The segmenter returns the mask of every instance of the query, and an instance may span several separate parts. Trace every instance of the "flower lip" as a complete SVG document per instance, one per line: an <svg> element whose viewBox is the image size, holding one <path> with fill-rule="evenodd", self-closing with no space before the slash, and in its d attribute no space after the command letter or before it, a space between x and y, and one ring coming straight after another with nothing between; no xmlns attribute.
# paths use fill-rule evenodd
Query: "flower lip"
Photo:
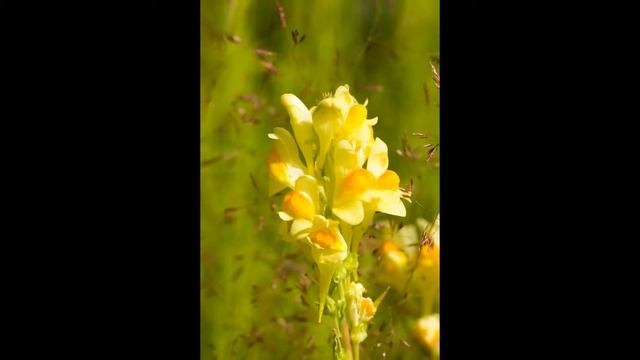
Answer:
<svg viewBox="0 0 640 360"><path fill-rule="evenodd" d="M357 196L374 187L376 180L372 173L367 170L360 168L358 168L351 171L342 181L340 188L340 197L345 198Z"/></svg>
<svg viewBox="0 0 640 360"><path fill-rule="evenodd" d="M400 180L398 174L391 170L386 170L376 181L376 187L381 190L394 190L394 191L399 189L399 184Z"/></svg>
<svg viewBox="0 0 640 360"><path fill-rule="evenodd" d="M307 195L301 192L295 190L286 194L283 199L282 206L284 210L294 218L305 219L311 220L315 213L314 205L311 199L309 199Z"/></svg>
<svg viewBox="0 0 640 360"><path fill-rule="evenodd" d="M328 249L333 247L336 243L337 239L336 235L329 230L323 229L310 234L310 238L313 243L324 249Z"/></svg>

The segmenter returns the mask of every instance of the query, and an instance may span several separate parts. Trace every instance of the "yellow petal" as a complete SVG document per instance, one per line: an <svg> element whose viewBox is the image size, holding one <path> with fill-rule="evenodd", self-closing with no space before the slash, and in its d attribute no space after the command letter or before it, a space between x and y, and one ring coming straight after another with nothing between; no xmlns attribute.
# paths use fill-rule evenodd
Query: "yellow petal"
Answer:
<svg viewBox="0 0 640 360"><path fill-rule="evenodd" d="M291 125L298 143L302 151L307 167L311 167L315 153L315 148L314 133L312 121L312 116L309 110L299 98L292 94L285 94L280 97L282 103L289 113Z"/></svg>
<svg viewBox="0 0 640 360"><path fill-rule="evenodd" d="M315 207L313 202L309 195L305 193L298 191L294 190L286 194L283 199L282 206L283 210L292 218L299 219L307 219L311 220L315 214Z"/></svg>
<svg viewBox="0 0 640 360"><path fill-rule="evenodd" d="M406 265L407 261L407 255L398 248L394 241L388 240L380 247L380 251L384 256L384 264L387 271L392 272L401 269Z"/></svg>
<svg viewBox="0 0 640 360"><path fill-rule="evenodd" d="M335 215L343 221L351 225L358 225L363 221L364 217L364 208L362 202L357 198L353 198L343 203L334 205L332 210Z"/></svg>
<svg viewBox="0 0 640 360"><path fill-rule="evenodd" d="M323 249L329 249L333 248L337 241L337 236L328 229L323 229L310 234L310 238L313 243Z"/></svg>
<svg viewBox="0 0 640 360"><path fill-rule="evenodd" d="M421 266L426 267L430 267L439 264L439 246L434 245L433 249L428 247L423 247L419 255L419 262Z"/></svg>
<svg viewBox="0 0 640 360"><path fill-rule="evenodd" d="M287 175L286 177L287 170L283 163L282 167L278 165L279 161L277 157L274 159L273 155L271 162L268 155L268 160L267 160L269 171L268 195L271 196L281 191L287 187ZM273 153L277 154L274 149Z"/></svg>
<svg viewBox="0 0 640 360"><path fill-rule="evenodd" d="M359 168L357 155L352 145L348 141L344 140L339 140L335 146L334 151L334 167L335 180L337 184L340 184L346 175L354 169Z"/></svg>
<svg viewBox="0 0 640 360"><path fill-rule="evenodd" d="M311 251L312 257L317 264L338 264L342 263L347 256L347 246L344 239L341 235L337 237L337 241L332 244L332 248L328 249L322 249L314 244L310 247Z"/></svg>
<svg viewBox="0 0 640 360"><path fill-rule="evenodd" d="M387 271L393 272L398 270L404 268L407 262L407 257L405 253L399 250L395 250L397 251L392 251L385 253L384 263Z"/></svg>
<svg viewBox="0 0 640 360"><path fill-rule="evenodd" d="M370 190L361 196L361 199L366 202L368 207L372 208L373 210L385 213L391 215L403 217L406 216L406 209L401 199L400 193L399 191L383 190Z"/></svg>
<svg viewBox="0 0 640 360"><path fill-rule="evenodd" d="M364 124L367 114L367 110L365 106L358 104L354 104L349 110L348 114L346 118L346 122L340 130L339 135L344 138L349 136L351 134L357 129L361 128Z"/></svg>
<svg viewBox="0 0 640 360"><path fill-rule="evenodd" d="M335 105L335 101L331 98L328 98L321 101L316 107L312 109L312 113L313 127L318 137L320 146L318 156L316 160L316 168L319 169L323 167L330 145L338 129L342 126L343 120L343 116L339 108Z"/></svg>
<svg viewBox="0 0 640 360"><path fill-rule="evenodd" d="M376 185L377 189L384 190L390 190L395 191L399 189L399 185L400 181L399 176L395 172L391 170L386 170L376 181Z"/></svg>
<svg viewBox="0 0 640 360"><path fill-rule="evenodd" d="M354 143L356 150L358 158L358 166L361 167L365 162L370 155L373 143L374 143L373 130L371 126L364 125L352 133L352 142Z"/></svg>
<svg viewBox="0 0 640 360"><path fill-rule="evenodd" d="M295 218L287 213L288 212L283 211L279 211L278 214L280 218L284 221L290 221L294 219Z"/></svg>
<svg viewBox="0 0 640 360"><path fill-rule="evenodd" d="M337 88L334 94L333 98L336 105L340 110L344 119L346 119L348 115L350 109L354 104L358 104L354 97L350 94L348 85L342 85Z"/></svg>
<svg viewBox="0 0 640 360"><path fill-rule="evenodd" d="M347 257L347 246L343 236L339 230L339 221L329 220L320 215L315 215L313 221L313 226L310 231L308 239L312 249L312 256L317 263L340 263Z"/></svg>
<svg viewBox="0 0 640 360"><path fill-rule="evenodd" d="M267 159L270 173L277 182L293 189L297 178L305 173L303 166L299 159L297 146L291 134L285 129L277 127L274 132L269 134L269 138L274 140L274 149L269 154ZM274 185L270 187L270 193L279 187Z"/></svg>
<svg viewBox="0 0 640 360"><path fill-rule="evenodd" d="M388 166L388 150L387 146L380 138L376 138L372 146L370 154L367 163L367 170L371 171L376 177L376 178L380 176L387 170Z"/></svg>
<svg viewBox="0 0 640 360"><path fill-rule="evenodd" d="M313 222L305 219L295 219L291 225L290 233L294 238L300 239L306 237L311 230L312 226L313 226Z"/></svg>
<svg viewBox="0 0 640 360"><path fill-rule="evenodd" d="M313 176L309 175L303 175L298 178L295 185L295 190L299 192L303 193L307 195L311 201L314 207L314 213L319 211L319 188L317 180Z"/></svg>
<svg viewBox="0 0 640 360"><path fill-rule="evenodd" d="M282 183L286 183L288 179L287 176L287 167L284 161L278 152L276 148L273 148L269 153L267 157L267 162L270 174L274 178L278 181Z"/></svg>
<svg viewBox="0 0 640 360"><path fill-rule="evenodd" d="M299 152L295 140L289 131L285 129L280 127L274 128L274 133L268 135L271 139L276 140L274 144L278 152L285 162L295 162L297 166L302 164L299 159Z"/></svg>
<svg viewBox="0 0 640 360"><path fill-rule="evenodd" d="M372 173L367 170L360 168L356 168L348 173L339 184L337 190L337 202L342 202L341 200L359 196L369 190L375 188L376 184L376 179Z"/></svg>

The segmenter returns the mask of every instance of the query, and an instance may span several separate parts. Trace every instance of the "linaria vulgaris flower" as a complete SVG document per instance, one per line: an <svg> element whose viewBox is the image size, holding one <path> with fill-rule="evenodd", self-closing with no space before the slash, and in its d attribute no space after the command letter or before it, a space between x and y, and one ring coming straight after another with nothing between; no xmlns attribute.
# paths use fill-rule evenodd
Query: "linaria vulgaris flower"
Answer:
<svg viewBox="0 0 640 360"><path fill-rule="evenodd" d="M303 238L309 246L312 258L317 264L319 271L319 292L320 296L319 303L319 322L322 315L332 278L334 273L348 255L348 250L346 242L339 229L339 222L334 220L330 220L321 215L315 215L311 224L298 232L295 235Z"/></svg>
<svg viewBox="0 0 640 360"><path fill-rule="evenodd" d="M334 94L326 97L310 109L294 94L281 95L281 101L289 115L293 135L284 128L276 127L269 137L273 142L273 148L267 157L270 196L283 192L278 214L283 223L279 229L286 239L298 243L304 252L317 264L319 271L319 321L322 316L332 279L337 270L342 266L349 253L348 245L341 231L345 231L349 241L358 236L356 243L376 211L398 216L405 216L406 210L401 200L408 195L399 188L400 179L396 173L388 169L388 146L379 138L374 138L373 127L377 122L377 118L367 119L367 102L360 104L349 92L347 85L338 87ZM363 288L350 289L354 302L355 319L361 331L357 333L361 342L366 336L366 325L375 312L377 305L371 299L362 296Z"/></svg>
<svg viewBox="0 0 640 360"><path fill-rule="evenodd" d="M358 157L354 148L347 141L341 140L336 146L334 159L335 163L336 186L333 201L333 213L342 220L351 225L358 225L364 220L365 210L381 212L402 217L406 216L406 208L401 200L406 194L399 189L399 176L393 171L388 169L388 161L387 146L381 139L377 138L372 145L365 170L358 165Z"/></svg>

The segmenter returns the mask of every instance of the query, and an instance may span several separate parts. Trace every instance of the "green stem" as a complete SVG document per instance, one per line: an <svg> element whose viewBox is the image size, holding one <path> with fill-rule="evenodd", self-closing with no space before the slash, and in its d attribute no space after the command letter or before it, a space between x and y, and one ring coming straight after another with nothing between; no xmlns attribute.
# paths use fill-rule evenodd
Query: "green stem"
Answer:
<svg viewBox="0 0 640 360"><path fill-rule="evenodd" d="M349 359L353 359L352 347L351 344L350 335L350 331L347 319L343 317L342 323L343 331L344 335L343 336L344 347L346 348L347 358Z"/></svg>
<svg viewBox="0 0 640 360"><path fill-rule="evenodd" d="M364 217L362 223L358 225L353 227L352 235L351 248L351 252L354 253L356 260L356 264L358 264L358 252L359 244L364 234L368 228L371 224L375 213L375 211L371 210L365 208L365 212ZM358 281L357 268L353 270L352 274L354 281Z"/></svg>
<svg viewBox="0 0 640 360"><path fill-rule="evenodd" d="M334 317L335 321L335 325L341 335L342 344L341 345L346 353L348 359L353 359L349 325L346 316L345 308L343 307L339 315L337 311ZM339 302L348 306L344 286L346 281L348 281L346 277L344 280L338 283L339 297L340 297ZM343 319L341 325L338 320L339 316Z"/></svg>

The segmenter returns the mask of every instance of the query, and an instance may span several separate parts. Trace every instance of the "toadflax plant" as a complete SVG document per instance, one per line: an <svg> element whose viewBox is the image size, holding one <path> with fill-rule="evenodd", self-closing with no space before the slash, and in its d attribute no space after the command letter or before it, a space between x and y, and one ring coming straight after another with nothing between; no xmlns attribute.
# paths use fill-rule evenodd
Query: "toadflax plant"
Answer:
<svg viewBox="0 0 640 360"><path fill-rule="evenodd" d="M325 313L333 317L335 328L334 354L336 359L359 359L359 345L367 336L367 328L386 292L380 295L375 301L365 295L366 289L358 280L358 246L367 228L371 225L375 211L402 217L407 214L402 199L409 200L410 194L399 187L400 179L394 171L388 169L388 147L382 140L373 136L373 128L378 118L367 119L367 102L359 104L346 85L338 87L333 96L327 96L310 110L294 94L285 94L280 97L289 114L293 135L286 129L277 127L268 135L274 146L267 158L269 173L269 197L286 190L279 214L285 239L299 244L303 252L317 264L319 280L318 323Z"/></svg>

